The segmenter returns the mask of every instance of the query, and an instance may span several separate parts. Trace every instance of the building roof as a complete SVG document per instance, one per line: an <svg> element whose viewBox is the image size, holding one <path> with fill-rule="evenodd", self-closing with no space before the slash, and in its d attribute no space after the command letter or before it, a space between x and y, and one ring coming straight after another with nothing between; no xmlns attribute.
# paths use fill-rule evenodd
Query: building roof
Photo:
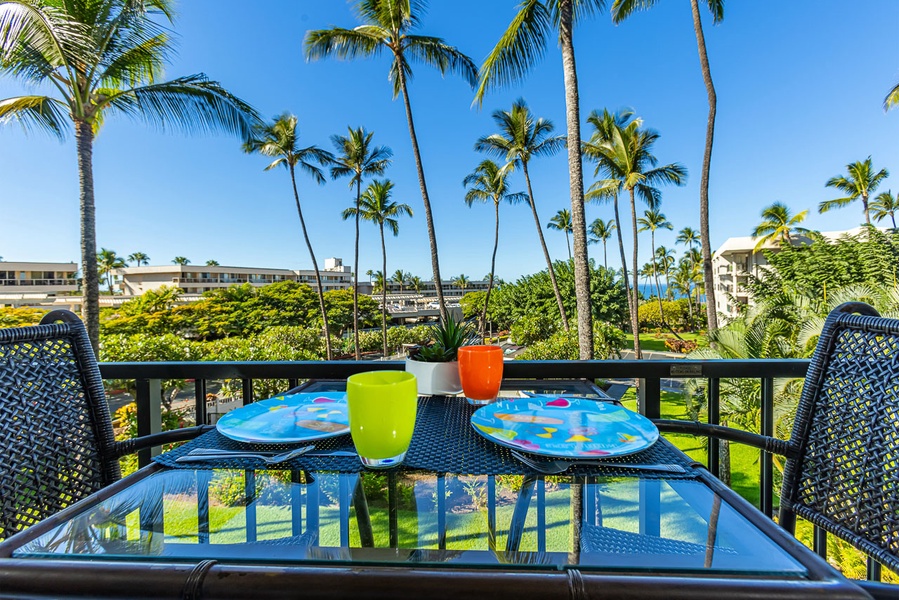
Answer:
<svg viewBox="0 0 899 600"><path fill-rule="evenodd" d="M714 253L716 255L735 252L746 252L753 251L758 242L758 238L751 236L745 236L743 237L732 237L727 239ZM864 226L859 226L851 229L838 231L819 232L824 238L829 240L834 241L844 236L855 236L864 231ZM803 235L793 235L794 244L810 243L812 239ZM763 247L763 249L776 248L778 243L769 240ZM877 229L883 231L888 229L884 227L878 227Z"/></svg>

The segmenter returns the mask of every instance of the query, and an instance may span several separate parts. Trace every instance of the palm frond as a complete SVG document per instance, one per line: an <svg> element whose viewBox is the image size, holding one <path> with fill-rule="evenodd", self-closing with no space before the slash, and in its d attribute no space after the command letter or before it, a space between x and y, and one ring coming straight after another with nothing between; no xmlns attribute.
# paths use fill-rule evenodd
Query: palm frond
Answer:
<svg viewBox="0 0 899 600"><path fill-rule="evenodd" d="M404 38L406 55L422 62L439 70L441 74L445 75L447 71L461 76L473 88L477 82L477 68L472 60L466 55L453 46L446 44L441 38L426 36L415 36L409 35Z"/></svg>
<svg viewBox="0 0 899 600"><path fill-rule="evenodd" d="M475 101L480 107L486 93L493 89L509 85L522 79L543 55L546 48L546 40L551 27L551 16L545 5L540 0L522 0L518 7L518 11L507 29L483 63L478 73L479 83L475 96Z"/></svg>
<svg viewBox="0 0 899 600"><path fill-rule="evenodd" d="M334 56L341 59L353 59L359 57L370 57L378 54L383 48L383 42L387 39L388 33L382 29L369 26L363 26L352 30L341 28L336 28L321 30L312 30L307 32L304 42L304 53L307 60L316 60Z"/></svg>
<svg viewBox="0 0 899 600"><path fill-rule="evenodd" d="M47 62L58 67L68 64L71 58L77 58L87 64L91 64L93 55L92 41L87 27L69 16L64 9L49 3L26 0L7 0L0 7L0 66L4 67L21 48L29 47L29 52L36 52L43 56Z"/></svg>
<svg viewBox="0 0 899 600"><path fill-rule="evenodd" d="M899 83L897 83L887 94L884 100L883 106L885 112L899 105Z"/></svg>
<svg viewBox="0 0 899 600"><path fill-rule="evenodd" d="M830 200L819 202L818 209L819 213L823 213L835 208L840 208L850 204L856 199L852 197L846 197Z"/></svg>
<svg viewBox="0 0 899 600"><path fill-rule="evenodd" d="M40 130L53 135L61 140L65 139L69 123L64 105L57 100L42 96L22 96L0 100L0 125L12 120L18 121L26 131Z"/></svg>
<svg viewBox="0 0 899 600"><path fill-rule="evenodd" d="M570 0L572 7L572 23L576 24L591 16L602 11L605 7L605 0ZM560 16L561 3L557 0L553 0L550 4L552 20L553 24L558 27L561 20Z"/></svg>
<svg viewBox="0 0 899 600"><path fill-rule="evenodd" d="M167 34L159 34L148 39L133 40L138 43L130 44L131 40L127 40L123 43L121 51L117 51L114 56L108 56L109 61L97 78L101 85L118 89L135 87L148 82L152 83L162 77L166 60L166 56L170 48L170 42Z"/></svg>
<svg viewBox="0 0 899 600"><path fill-rule="evenodd" d="M170 128L192 133L205 133L222 130L249 140L254 126L261 122L258 113L249 105L220 86L219 82L211 81L201 73L166 82L123 90L106 99L105 104L130 116L138 118L163 130Z"/></svg>

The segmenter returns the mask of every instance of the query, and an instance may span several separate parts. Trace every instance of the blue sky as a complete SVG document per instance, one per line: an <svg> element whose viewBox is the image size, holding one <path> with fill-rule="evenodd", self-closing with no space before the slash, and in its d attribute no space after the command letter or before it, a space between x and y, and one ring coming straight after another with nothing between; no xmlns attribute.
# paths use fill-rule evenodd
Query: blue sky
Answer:
<svg viewBox="0 0 899 600"><path fill-rule="evenodd" d="M883 187L899 191L899 109L885 115L880 103L899 77L895 32L899 22L899 1L875 0L853 3L831 0L731 2L723 23L715 27L703 12L712 72L718 95L718 117L710 187L712 244L716 247L728 237L749 235L763 207L779 199L795 212L811 209L805 225L818 230L846 229L864 220L859 206L817 215L817 203L837 196L823 184L850 163L872 155L876 167L894 171ZM430 280L427 232L402 102L392 100L387 57L347 62L333 60L305 63L301 50L306 30L357 24L351 4L340 0L264 0L251 4L229 0L193 0L179 4L178 50L167 73L171 77L204 72L271 118L285 110L298 114L302 141L331 149L330 136L361 125L375 132L375 142L392 147L395 159L386 176L395 182L394 200L410 204L416 215L400 223L400 237L388 239L388 273L401 269ZM151 264L167 264L179 254L199 265L209 259L233 266L309 268L311 263L300 233L286 170L264 172L265 159L243 154L238 141L223 135L198 139L158 132L122 117L109 118L94 147L98 245L126 255L139 250L151 255ZM686 187L664 189L662 209L676 229L656 235L659 243L671 248L679 228L698 225L698 191L707 109L688 1L668 0L616 27L605 13L580 25L575 34L582 119L593 109L630 107L662 135L654 152L662 163L681 162L691 173ZM549 118L564 134L565 110L559 49L551 42L544 58L521 85L488 95L481 110L471 107L473 93L459 77L440 75L423 66L415 66L410 95L433 207L443 278L464 273L474 280L488 273L493 231L492 207L465 207L461 180L484 158L471 148L477 137L494 132L491 112L523 96L536 114ZM26 137L16 124L0 127L0 255L7 260L78 261L78 185L73 138L62 144L41 134ZM480 63L512 19L516 1L433 0L420 33L441 36ZM318 262L333 255L352 261L353 227L339 215L354 199L345 179L319 186L306 177L298 185ZM507 280L545 268L531 215L525 205L502 207L497 274ZM537 205L553 259L567 259L565 236L544 226L557 211L570 206L566 155L534 160L531 171ZM380 244L375 226L363 224L360 271L380 268ZM0 99L24 92L17 82L0 78ZM586 218L612 218L611 207L589 204ZM641 239L641 263L649 259L649 238ZM512 178L515 190L525 189L519 173ZM619 266L616 252L610 247L609 266ZM591 255L602 261L601 246L591 246ZM588 185L594 170L585 164Z"/></svg>

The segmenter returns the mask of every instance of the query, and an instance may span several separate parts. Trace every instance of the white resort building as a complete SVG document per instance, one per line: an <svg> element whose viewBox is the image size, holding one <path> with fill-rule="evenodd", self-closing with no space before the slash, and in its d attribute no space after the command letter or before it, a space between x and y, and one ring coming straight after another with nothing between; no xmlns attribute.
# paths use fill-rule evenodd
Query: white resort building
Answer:
<svg viewBox="0 0 899 600"><path fill-rule="evenodd" d="M129 267L117 269L114 274L120 278L118 286L124 296L137 296L151 290L166 286L180 287L185 294L200 294L204 292L248 283L257 287L284 281L295 281L307 284L317 290L317 284L314 270L300 270L222 266L180 265ZM351 289L353 277L349 266L343 266L341 258L328 258L320 272L324 291Z"/></svg>
<svg viewBox="0 0 899 600"><path fill-rule="evenodd" d="M0 305L27 306L53 300L57 296L77 292L78 288L76 274L79 266L75 263L37 262L0 262Z"/></svg>
<svg viewBox="0 0 899 600"><path fill-rule="evenodd" d="M715 285L717 312L731 318L737 316L740 305L752 305L752 299L748 292L747 286L750 275L758 277L762 271L770 268L762 250L779 252L778 242L768 242L756 252L755 248L759 238L747 236L728 238L715 252L713 258L713 270ZM864 230L861 226L852 229L841 231L819 232L825 239L833 241L845 236L856 236ZM792 244L796 246L811 243L810 238L802 235L792 235Z"/></svg>

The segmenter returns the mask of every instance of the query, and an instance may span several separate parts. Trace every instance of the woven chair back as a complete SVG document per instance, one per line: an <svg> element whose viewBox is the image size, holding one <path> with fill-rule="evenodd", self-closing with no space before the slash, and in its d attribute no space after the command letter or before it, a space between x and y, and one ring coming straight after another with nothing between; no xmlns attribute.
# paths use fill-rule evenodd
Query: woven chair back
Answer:
<svg viewBox="0 0 899 600"><path fill-rule="evenodd" d="M880 317L845 314L838 308L827 319L807 374L794 425L792 439L799 447L798 457L787 461L781 500L781 524L792 530L797 515L846 540L893 570L899 570L899 321ZM861 305L870 314L877 315L869 306ZM859 305L855 304L848 309L859 312Z"/></svg>
<svg viewBox="0 0 899 600"><path fill-rule="evenodd" d="M118 461L109 459L114 442L111 419L99 372L86 331L79 318L68 311L54 311L43 320L50 322L62 319L62 323L40 325L32 327L0 329L0 540L7 538L120 478Z"/></svg>

